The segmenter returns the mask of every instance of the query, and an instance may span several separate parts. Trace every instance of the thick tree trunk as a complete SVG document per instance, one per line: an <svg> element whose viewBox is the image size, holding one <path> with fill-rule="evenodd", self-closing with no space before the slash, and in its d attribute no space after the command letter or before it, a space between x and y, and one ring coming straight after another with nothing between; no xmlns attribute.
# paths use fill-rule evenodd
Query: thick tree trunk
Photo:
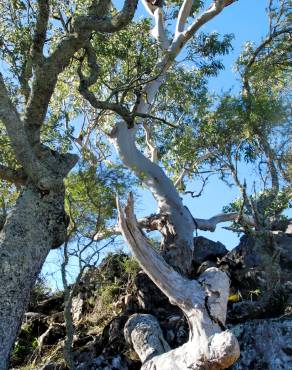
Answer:
<svg viewBox="0 0 292 370"><path fill-rule="evenodd" d="M28 185L24 190L18 199L15 206L7 218L4 226L0 234L0 300L1 304L0 309L0 370L6 370L8 366L9 356L22 321L22 317L28 303L30 292L46 258L51 248L60 245L64 241L66 230L66 215L64 211L64 189L62 188L55 192L51 191L46 193L42 193L32 185Z"/></svg>
<svg viewBox="0 0 292 370"><path fill-rule="evenodd" d="M195 225L193 218L188 209L184 206L180 197L172 182L158 165L152 162L137 149L135 142L136 128L129 129L125 122L118 122L112 134L112 140L123 163L135 173L143 182L146 187L150 190L157 202L159 211L164 217L161 216L158 229L163 234L162 252L165 259L170 265L184 274L188 274L191 270L193 245L193 232Z"/></svg>

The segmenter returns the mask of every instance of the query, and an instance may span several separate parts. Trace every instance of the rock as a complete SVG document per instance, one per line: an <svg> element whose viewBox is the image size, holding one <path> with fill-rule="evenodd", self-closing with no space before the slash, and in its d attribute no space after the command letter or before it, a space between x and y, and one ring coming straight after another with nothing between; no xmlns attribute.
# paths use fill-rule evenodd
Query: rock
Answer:
<svg viewBox="0 0 292 370"><path fill-rule="evenodd" d="M175 348L187 342L189 335L189 331L187 321L184 316L185 315L180 314L182 315L173 315L168 317L165 321L161 323L162 328L165 334L165 338L172 348Z"/></svg>
<svg viewBox="0 0 292 370"><path fill-rule="evenodd" d="M71 308L73 321L75 324L81 319L83 312L84 304L84 300L81 295L81 294L76 295L78 296L73 297L72 302L72 310Z"/></svg>
<svg viewBox="0 0 292 370"><path fill-rule="evenodd" d="M228 251L225 246L221 243L219 242L215 242L206 238L202 236L199 236L194 238L194 246L193 261L195 265L200 265L205 261L207 260L215 262L217 261L217 258L221 258L228 253Z"/></svg>
<svg viewBox="0 0 292 370"><path fill-rule="evenodd" d="M35 370L59 370L60 368L60 367L57 363L53 362L50 362L46 364L41 367L40 367Z"/></svg>
<svg viewBox="0 0 292 370"><path fill-rule="evenodd" d="M238 246L223 257L220 262L220 267L228 271L231 275L232 287L239 290L244 299L249 299L250 293L256 289L262 293L268 290L273 289L276 285L280 285L292 280L292 237L286 234L282 235L255 237L251 236L243 236Z"/></svg>
<svg viewBox="0 0 292 370"><path fill-rule="evenodd" d="M110 358L106 357L102 355L91 361L91 363L82 363L77 366L76 370L129 370L129 368L126 360L119 355L116 355Z"/></svg>
<svg viewBox="0 0 292 370"><path fill-rule="evenodd" d="M160 307L168 309L170 305L168 298L162 293L152 281L144 272L139 272L135 279L135 285L137 288L137 297L139 308L148 311L155 310Z"/></svg>
<svg viewBox="0 0 292 370"><path fill-rule="evenodd" d="M238 302L231 304L231 308L232 309L228 310L227 322L236 323L244 322L246 320L269 318L275 318L284 315L288 304L289 304L289 298L292 293L292 287L290 283L286 283L262 294L255 301L247 300L242 302Z"/></svg>
<svg viewBox="0 0 292 370"><path fill-rule="evenodd" d="M63 293L59 293L41 302L35 307L34 311L46 315L50 315L57 312L63 311L64 302Z"/></svg>
<svg viewBox="0 0 292 370"><path fill-rule="evenodd" d="M285 232L287 234L288 234L292 235L292 224L291 219L290 221Z"/></svg>
<svg viewBox="0 0 292 370"><path fill-rule="evenodd" d="M129 315L125 314L114 318L109 324L107 324L103 331L101 341L101 347L104 348L103 355L113 355L117 353L121 353L127 349L127 347L123 333L125 323L128 321Z"/></svg>
<svg viewBox="0 0 292 370"><path fill-rule="evenodd" d="M200 275L209 268L218 266L215 264L217 263L208 260L208 261L203 262L198 268L196 272L196 276L199 275Z"/></svg>
<svg viewBox="0 0 292 370"><path fill-rule="evenodd" d="M256 370L290 370L292 367L292 320L286 320L277 319L273 320L257 320L249 321L243 324L238 325L232 328L232 330L237 337L240 345L241 353L239 360L229 369L234 370L245 370L249 369Z"/></svg>
<svg viewBox="0 0 292 370"><path fill-rule="evenodd" d="M26 322L30 320L41 319L42 319L46 318L46 315L36 312L26 312L24 315L24 322Z"/></svg>
<svg viewBox="0 0 292 370"><path fill-rule="evenodd" d="M39 346L41 348L44 346L52 345L56 345L57 344L59 340L63 339L65 336L65 326L62 324L55 323L51 323L48 329L38 338Z"/></svg>

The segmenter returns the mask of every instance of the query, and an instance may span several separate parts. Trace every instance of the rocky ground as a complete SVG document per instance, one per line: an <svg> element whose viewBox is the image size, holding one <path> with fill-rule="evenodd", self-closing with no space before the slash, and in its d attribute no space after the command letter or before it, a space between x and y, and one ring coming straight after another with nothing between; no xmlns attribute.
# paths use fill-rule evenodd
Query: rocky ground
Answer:
<svg viewBox="0 0 292 370"><path fill-rule="evenodd" d="M241 349L241 356L238 362L232 366L233 370L259 369L263 370L292 369L292 233L279 233L272 236L251 237L243 236L239 245L230 252L219 242L215 243L203 237L195 237L194 242L196 247L193 264L193 278L211 266L217 266L229 273L231 280L227 325L233 330L239 341ZM170 346L174 348L184 343L188 336L188 325L180 310L169 303L168 299L162 294L131 258L123 254L108 255L99 268L88 272L78 287L72 309L75 327L73 350L78 370L136 370L140 369L140 362L134 351L124 338L123 329L128 318L135 313L150 313L158 319L165 337ZM62 348L64 343L65 329L63 314L64 298L62 292L51 296L35 290L10 362L12 369L65 370Z"/></svg>

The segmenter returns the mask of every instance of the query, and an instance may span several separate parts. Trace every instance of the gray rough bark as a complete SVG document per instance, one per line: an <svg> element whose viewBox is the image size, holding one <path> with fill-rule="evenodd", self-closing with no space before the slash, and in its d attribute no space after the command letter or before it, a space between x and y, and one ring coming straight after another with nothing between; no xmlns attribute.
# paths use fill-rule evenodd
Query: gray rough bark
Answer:
<svg viewBox="0 0 292 370"><path fill-rule="evenodd" d="M52 191L47 194L44 194L31 184L24 189L11 213L7 217L5 224L0 234L0 295L1 299L0 314L0 369L5 370L8 365L8 358L17 334L25 310L29 299L30 292L33 286L48 253L52 246L61 243L64 239L66 231L67 223L63 205L64 203L64 189L60 188L56 193Z"/></svg>
<svg viewBox="0 0 292 370"><path fill-rule="evenodd" d="M292 319L274 319L272 320L254 320L235 326L232 330L237 337L238 337L241 349L241 355L237 363L232 366L230 370L262 369L269 370L290 370L292 366Z"/></svg>

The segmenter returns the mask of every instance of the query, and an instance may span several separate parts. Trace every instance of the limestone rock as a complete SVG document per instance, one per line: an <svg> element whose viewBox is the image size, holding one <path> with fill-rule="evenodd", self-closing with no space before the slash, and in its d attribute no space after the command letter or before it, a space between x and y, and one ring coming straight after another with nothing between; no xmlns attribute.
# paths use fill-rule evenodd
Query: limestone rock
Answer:
<svg viewBox="0 0 292 370"><path fill-rule="evenodd" d="M240 345L241 353L239 360L229 369L234 370L245 370L249 369L256 370L290 370L292 367L292 320L270 319L272 320L255 320L246 322L232 328L233 333L237 336Z"/></svg>

